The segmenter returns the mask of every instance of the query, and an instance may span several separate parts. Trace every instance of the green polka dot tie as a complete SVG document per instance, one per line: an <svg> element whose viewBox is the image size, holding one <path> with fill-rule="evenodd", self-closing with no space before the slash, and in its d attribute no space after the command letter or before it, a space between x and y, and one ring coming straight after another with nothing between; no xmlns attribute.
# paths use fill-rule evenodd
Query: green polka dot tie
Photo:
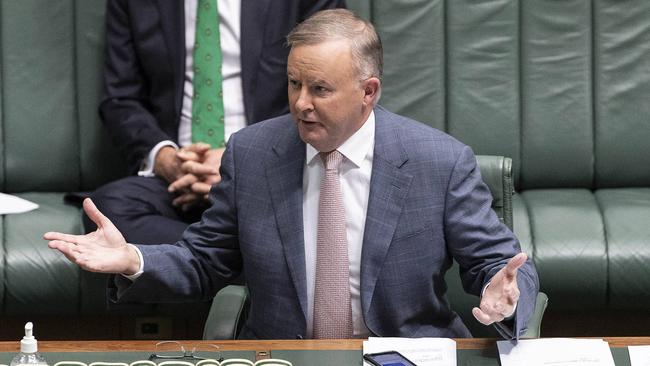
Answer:
<svg viewBox="0 0 650 366"><path fill-rule="evenodd" d="M213 148L225 146L224 129L224 113L222 87L222 57L220 43L219 20L217 5L217 0L199 0L197 9L196 36L193 55L194 73L193 85L194 89L192 108L192 141L209 143Z"/></svg>

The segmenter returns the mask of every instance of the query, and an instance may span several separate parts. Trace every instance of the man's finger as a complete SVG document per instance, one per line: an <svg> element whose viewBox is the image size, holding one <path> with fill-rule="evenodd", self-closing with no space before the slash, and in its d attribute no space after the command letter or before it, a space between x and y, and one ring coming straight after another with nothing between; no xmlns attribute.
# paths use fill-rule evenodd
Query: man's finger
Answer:
<svg viewBox="0 0 650 366"><path fill-rule="evenodd" d="M201 142L197 142L185 147L184 149L195 153L202 154L206 152L212 148L209 144Z"/></svg>
<svg viewBox="0 0 650 366"><path fill-rule="evenodd" d="M177 152L176 156L182 161L199 161L200 159L200 155L194 152L185 150L186 149L182 149L178 151Z"/></svg>
<svg viewBox="0 0 650 366"><path fill-rule="evenodd" d="M48 232L43 235L44 240L55 241L59 241L75 244L79 243L78 236L74 235L61 233L57 232Z"/></svg>
<svg viewBox="0 0 650 366"><path fill-rule="evenodd" d="M200 176L207 175L211 175L218 174L217 168L210 165L203 164L193 161L187 161L182 164L182 170L186 173L194 174Z"/></svg>
<svg viewBox="0 0 650 366"><path fill-rule="evenodd" d="M65 241L57 240L53 240L48 243L48 247L52 249L55 249L59 251L67 257L68 259L73 260L77 252L75 250L76 245L72 243Z"/></svg>
<svg viewBox="0 0 650 366"><path fill-rule="evenodd" d="M97 226L99 228L106 226L110 224L110 220L100 212L98 208L95 205L90 198L86 198L83 202L83 208L87 215Z"/></svg>
<svg viewBox="0 0 650 366"><path fill-rule="evenodd" d="M73 245L75 245L69 242L61 240L55 239L50 239L48 243L48 247L52 249L56 249L61 250L61 249L65 250L68 246Z"/></svg>
<svg viewBox="0 0 650 366"><path fill-rule="evenodd" d="M168 186L168 191L171 192L176 192L185 190L191 187L191 185L198 181L198 179L195 175L191 174L185 174L180 178L173 182Z"/></svg>
<svg viewBox="0 0 650 366"><path fill-rule="evenodd" d="M218 173L217 175L209 175L203 178L202 182L210 185L211 186L216 184L220 182L221 181L221 177Z"/></svg>
<svg viewBox="0 0 650 366"><path fill-rule="evenodd" d="M518 269L525 263L527 259L527 255L524 253L518 253L517 255L510 259L506 266L504 267L506 275L510 277L512 277L516 276L517 272Z"/></svg>
<svg viewBox="0 0 650 366"><path fill-rule="evenodd" d="M172 201L172 205L176 207L182 206L182 205L196 202L200 198L197 194L190 192L191 193L186 193L181 195L177 197Z"/></svg>
<svg viewBox="0 0 650 366"><path fill-rule="evenodd" d="M191 185L192 192L202 196L208 193L209 193L210 189L211 189L212 185L202 182L197 182Z"/></svg>
<svg viewBox="0 0 650 366"><path fill-rule="evenodd" d="M489 325L493 323L493 321L489 315L483 312L480 308L476 307L475 306L472 310L472 312L473 316L481 323L485 325Z"/></svg>

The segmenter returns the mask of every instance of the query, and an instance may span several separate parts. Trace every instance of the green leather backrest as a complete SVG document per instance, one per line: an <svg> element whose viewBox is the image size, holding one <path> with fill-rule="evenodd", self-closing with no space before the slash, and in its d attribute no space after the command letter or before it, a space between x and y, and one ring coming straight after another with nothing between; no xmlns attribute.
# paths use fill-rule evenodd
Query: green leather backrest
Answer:
<svg viewBox="0 0 650 366"><path fill-rule="evenodd" d="M478 155L476 157L483 181L487 184L492 196L492 208L496 213L499 218L508 228L513 229L513 212L512 197L514 190L512 179L512 160L506 157L498 156Z"/></svg>
<svg viewBox="0 0 650 366"><path fill-rule="evenodd" d="M0 3L0 91L0 144L0 190L6 192L45 191L67 191L89 189L118 175L123 171L120 155L112 149L98 117L97 107L101 84L104 0L23 0L19 1L4 1Z"/></svg>
<svg viewBox="0 0 650 366"><path fill-rule="evenodd" d="M512 156L517 189L566 187L589 188L650 185L650 169L643 169L650 154L650 103L646 103L650 90L650 1L637 0L348 0L348 6L374 22L385 45L385 71L382 103L390 109L447 131L473 147L477 154ZM0 190L7 192L40 191L65 191L92 188L123 173L122 159L109 143L96 111L101 84L104 0L0 1Z"/></svg>
<svg viewBox="0 0 650 366"><path fill-rule="evenodd" d="M0 10L1 17L3 93L2 97L4 138L3 143L5 176L4 187L6 191L47 189L64 190L68 187L78 185L79 173L71 162L75 160L77 137L76 126L70 122L75 120L74 67L72 53L74 42L72 22L73 2L28 0L24 1L3 1Z"/></svg>
<svg viewBox="0 0 650 366"><path fill-rule="evenodd" d="M643 0L402 0L348 0L348 6L373 22L381 35L385 50L385 73L382 103L392 110L445 130L473 147L477 154L512 156L517 189L566 187L589 188L650 185L650 169L645 169L650 153L650 102L650 26L650 2Z"/></svg>
<svg viewBox="0 0 650 366"><path fill-rule="evenodd" d="M81 189L91 189L124 174L126 170L125 163L122 156L112 144L101 122L98 112L98 106L101 93L102 78L101 71L103 60L105 0L78 0L74 2L76 7L75 28L75 42L77 46L75 50L78 105L79 145L80 152L79 159L79 166L81 178Z"/></svg>

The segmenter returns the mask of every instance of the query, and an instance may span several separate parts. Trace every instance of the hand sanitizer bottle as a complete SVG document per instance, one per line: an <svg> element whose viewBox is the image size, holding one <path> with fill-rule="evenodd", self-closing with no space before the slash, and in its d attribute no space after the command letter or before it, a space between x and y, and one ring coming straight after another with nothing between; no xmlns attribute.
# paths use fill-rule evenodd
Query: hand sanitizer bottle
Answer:
<svg viewBox="0 0 650 366"><path fill-rule="evenodd" d="M21 342L20 352L11 360L10 366L29 365L38 365L47 366L47 363L45 359L38 351L37 341L33 335L33 324L29 321L25 326L25 335L22 339Z"/></svg>

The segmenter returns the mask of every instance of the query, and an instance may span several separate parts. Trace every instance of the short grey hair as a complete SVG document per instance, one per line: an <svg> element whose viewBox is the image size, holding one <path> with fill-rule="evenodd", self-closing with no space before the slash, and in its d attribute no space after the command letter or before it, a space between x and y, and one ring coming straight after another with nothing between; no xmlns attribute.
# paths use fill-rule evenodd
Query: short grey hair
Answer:
<svg viewBox="0 0 650 366"><path fill-rule="evenodd" d="M381 79L383 71L383 50L380 38L373 25L369 22L357 16L352 12L346 9L332 9L317 12L294 28L287 37L287 43L290 48L302 45L313 45L329 41L344 40L349 40L355 68L359 76L363 79L374 77Z"/></svg>

